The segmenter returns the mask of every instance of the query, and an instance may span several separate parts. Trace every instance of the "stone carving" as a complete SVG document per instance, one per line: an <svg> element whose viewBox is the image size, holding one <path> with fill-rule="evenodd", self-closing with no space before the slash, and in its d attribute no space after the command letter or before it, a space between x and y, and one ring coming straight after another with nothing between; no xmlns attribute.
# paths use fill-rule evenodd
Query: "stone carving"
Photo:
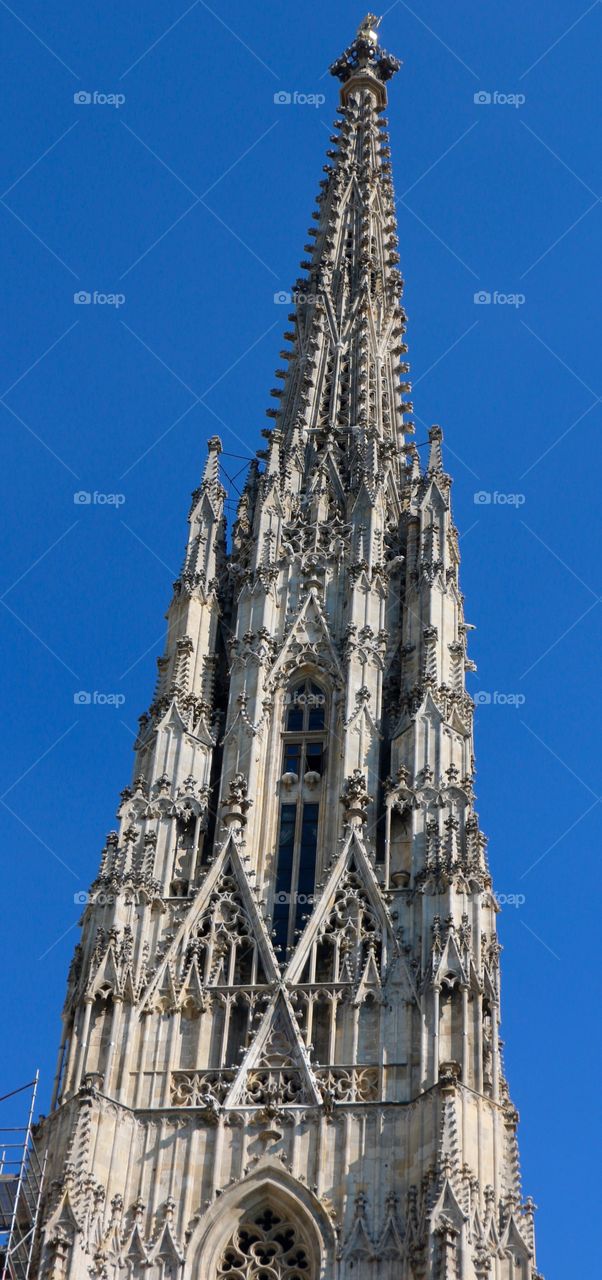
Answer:
<svg viewBox="0 0 602 1280"><path fill-rule="evenodd" d="M343 792L341 798L350 821L356 820L362 823L366 821L366 810L370 802L370 798L367 789L365 775L361 769L355 769L351 775L346 779Z"/></svg>
<svg viewBox="0 0 602 1280"><path fill-rule="evenodd" d="M171 1082L171 1104L177 1107L213 1108L218 1104L222 1103L234 1077L234 1070L224 1068L220 1070L188 1071L172 1071Z"/></svg>
<svg viewBox="0 0 602 1280"><path fill-rule="evenodd" d="M380 1096L380 1075L379 1068L375 1066L357 1066L352 1068L335 1067L327 1069L320 1069L316 1072L320 1087L332 1102L373 1102Z"/></svg>

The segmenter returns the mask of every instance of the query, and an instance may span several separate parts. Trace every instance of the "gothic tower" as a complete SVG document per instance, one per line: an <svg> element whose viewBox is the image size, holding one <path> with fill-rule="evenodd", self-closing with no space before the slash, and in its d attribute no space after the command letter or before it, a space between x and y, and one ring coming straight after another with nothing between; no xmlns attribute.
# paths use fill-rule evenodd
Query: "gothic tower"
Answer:
<svg viewBox="0 0 602 1280"><path fill-rule="evenodd" d="M204 473L191 505L187 550L169 610L168 639L152 704L141 720L132 785L126 788L83 914L81 939L69 975L53 1109L43 1128L50 1159L38 1274L44 1280L467 1280L536 1280L532 1201L522 1200L514 1108L509 1097L498 1040L500 997L496 906L473 795L473 703L465 688L468 631L458 579L459 555L438 426L431 428L429 457L422 468L412 436L395 212L386 119L386 83L400 66L379 44L376 19L370 14L332 70L341 83L338 117L294 300L264 446L252 463L228 545L217 437L210 440Z"/></svg>

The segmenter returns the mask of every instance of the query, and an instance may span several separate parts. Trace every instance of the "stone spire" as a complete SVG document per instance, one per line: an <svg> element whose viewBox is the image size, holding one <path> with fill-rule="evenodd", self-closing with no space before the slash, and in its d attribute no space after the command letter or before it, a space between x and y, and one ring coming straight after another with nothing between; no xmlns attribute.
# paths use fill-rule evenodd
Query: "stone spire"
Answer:
<svg viewBox="0 0 602 1280"><path fill-rule="evenodd" d="M278 423L288 446L311 446L308 462L328 449L336 460L343 485L358 488L365 465L368 440L378 441L373 451L376 470L391 471L391 452L396 456L404 437L404 413L412 407L403 399L410 386L398 380L409 371L404 361L406 316L400 304L403 283L398 268L398 243L387 122L381 115L387 97L384 83L400 65L380 49L370 23L376 23L369 14L353 44L330 70L343 80L339 112L325 173L305 248L307 256L300 264L305 273L295 281L292 295L297 307L288 318L293 328L284 335L293 348L282 353L288 367L276 371L283 384L272 392L280 406L267 412ZM393 467L395 481L399 482L399 471Z"/></svg>
<svg viewBox="0 0 602 1280"><path fill-rule="evenodd" d="M473 703L466 689L468 632L459 580L459 548L438 426L431 427L424 469L412 441L393 189L385 118L386 85L400 64L378 45L378 20L370 13L332 71L341 81L339 114L291 313L264 446L250 465L227 552L218 438L211 438L201 484L193 496L183 568L175 584L156 692L136 743L136 765L84 910L81 941L70 973L54 1109L46 1125L52 1193L45 1208L40 1280L129 1275L132 1280L223 1276L338 1277L350 1280L536 1280L532 1203L522 1204L515 1112L503 1073L499 1043L500 985L496 908L474 797Z"/></svg>

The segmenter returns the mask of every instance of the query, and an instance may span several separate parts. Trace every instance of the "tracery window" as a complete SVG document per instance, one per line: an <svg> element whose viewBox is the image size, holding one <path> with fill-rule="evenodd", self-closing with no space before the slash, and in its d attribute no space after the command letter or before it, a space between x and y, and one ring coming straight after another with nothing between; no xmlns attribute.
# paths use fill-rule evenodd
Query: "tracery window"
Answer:
<svg viewBox="0 0 602 1280"><path fill-rule="evenodd" d="M337 888L333 905L316 938L303 970L302 983L348 983L356 985L361 979L369 959L373 957L376 968L380 972L382 961L382 940L381 927L375 911L368 897L361 877L352 861Z"/></svg>
<svg viewBox="0 0 602 1280"><path fill-rule="evenodd" d="M288 948L292 947L304 915L311 913L315 885L323 774L325 765L326 697L322 689L310 679L304 679L287 692L283 736L282 761L282 789L272 922L276 943L284 960Z"/></svg>
<svg viewBox="0 0 602 1280"><path fill-rule="evenodd" d="M201 982L208 987L261 984L266 980L251 921L241 901L238 884L230 864L224 870L214 891L207 910L201 919L189 941L185 956L184 969L188 967L192 959L196 956Z"/></svg>
<svg viewBox="0 0 602 1280"><path fill-rule="evenodd" d="M315 1271L311 1263L309 1252L296 1227L268 1207L245 1218L237 1227L222 1254L217 1271L217 1277L225 1277L229 1280L315 1280Z"/></svg>

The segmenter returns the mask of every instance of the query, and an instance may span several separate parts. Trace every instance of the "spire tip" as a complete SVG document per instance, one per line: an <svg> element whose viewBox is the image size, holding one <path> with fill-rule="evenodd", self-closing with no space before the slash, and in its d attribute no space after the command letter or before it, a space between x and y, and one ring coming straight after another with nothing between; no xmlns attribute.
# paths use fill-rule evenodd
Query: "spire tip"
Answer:
<svg viewBox="0 0 602 1280"><path fill-rule="evenodd" d="M344 102L352 81L360 81L371 86L375 91L381 107L386 104L386 93L383 85L401 68L401 62L381 47L379 43L378 30L382 19L369 12L359 26L355 38L351 44L330 68L331 74L340 79L343 83L342 98Z"/></svg>
<svg viewBox="0 0 602 1280"><path fill-rule="evenodd" d="M220 437L216 435L209 438L207 442L207 447L208 451L201 483L201 487L211 488L219 485L219 457L223 447Z"/></svg>

